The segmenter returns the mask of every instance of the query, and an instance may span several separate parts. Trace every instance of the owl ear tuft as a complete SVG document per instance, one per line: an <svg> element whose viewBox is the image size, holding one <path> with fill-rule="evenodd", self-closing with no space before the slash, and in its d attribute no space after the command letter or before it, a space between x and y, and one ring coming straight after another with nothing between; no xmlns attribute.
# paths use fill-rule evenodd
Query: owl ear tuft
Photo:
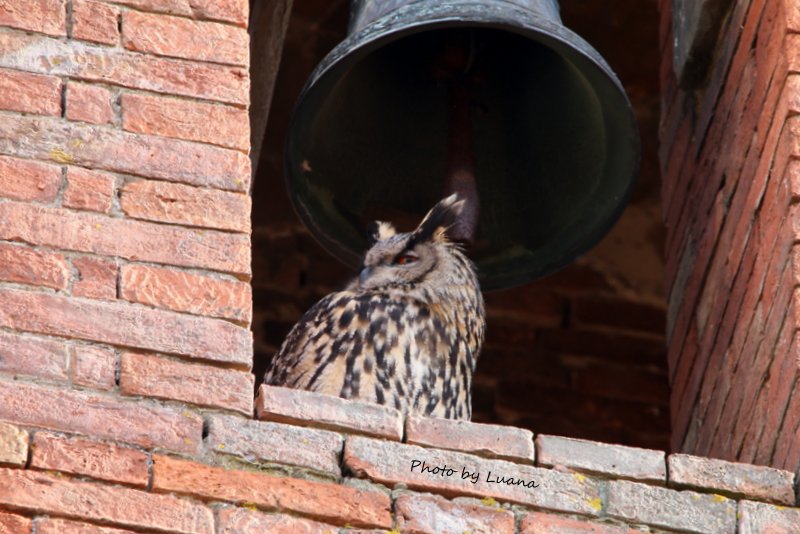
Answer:
<svg viewBox="0 0 800 534"><path fill-rule="evenodd" d="M368 246L372 246L379 241L387 239L397 234L395 227L390 223L382 221L373 221L368 227Z"/></svg>
<svg viewBox="0 0 800 534"><path fill-rule="evenodd" d="M426 215L412 235L410 242L417 243L431 239L441 241L446 239L446 233L449 228L454 225L466 202L455 193L438 202Z"/></svg>

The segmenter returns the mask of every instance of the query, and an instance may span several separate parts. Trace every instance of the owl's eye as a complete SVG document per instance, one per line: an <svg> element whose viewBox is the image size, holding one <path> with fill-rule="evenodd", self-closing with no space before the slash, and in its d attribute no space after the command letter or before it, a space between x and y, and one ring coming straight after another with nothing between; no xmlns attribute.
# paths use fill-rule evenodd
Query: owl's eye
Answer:
<svg viewBox="0 0 800 534"><path fill-rule="evenodd" d="M395 258L394 263L397 265L406 265L417 261L418 257L410 253L404 253Z"/></svg>

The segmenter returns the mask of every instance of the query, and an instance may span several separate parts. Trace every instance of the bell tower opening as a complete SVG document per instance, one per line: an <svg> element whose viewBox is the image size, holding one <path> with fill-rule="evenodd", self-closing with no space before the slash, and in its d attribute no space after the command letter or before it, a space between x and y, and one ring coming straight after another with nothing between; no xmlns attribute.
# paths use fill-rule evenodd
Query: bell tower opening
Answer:
<svg viewBox="0 0 800 534"><path fill-rule="evenodd" d="M513 289L487 292L487 339L477 366L473 387L473 421L512 425L545 433L666 450L670 443L669 392L665 342L664 264L657 145L659 110L658 64L658 16L656 2L622 1L586 2L560 1L563 24L596 48L618 76L632 104L641 135L641 169L628 207L604 239L587 253L557 272ZM253 192L253 269L255 360L256 383L290 328L312 304L328 293L343 287L357 272L329 255L315 240L290 205L284 177L284 145L293 108L308 76L325 55L347 37L349 1L293 0L290 13L268 121L259 154ZM391 136L395 130L386 126L351 147L326 147L341 156L329 160L354 171L348 200L357 203L359 195L377 186L359 171L377 136ZM513 94L504 99L507 107L524 115L532 104L553 113L553 101L570 95L543 95L533 100L515 102ZM388 73L379 79L380 90L404 93L401 62L382 62ZM323 116L318 128L341 129L340 143L354 143L347 133L358 125L340 124L335 108ZM549 171L573 172L591 157L576 155ZM514 58L491 65L506 74L509 88L515 84ZM398 162L413 165L418 152L397 144ZM570 134L567 128L553 143L562 144L587 135L586 129ZM508 150L519 140L507 139L491 149ZM425 187L424 181L414 176L408 187ZM483 184L481 194L493 194L493 184ZM416 109L424 110L426 102L411 98ZM384 52L403 55L402 45ZM591 111L574 108L572 112L586 117ZM392 220L392 213L369 215ZM445 111L434 105L428 115ZM431 195L438 196L441 186L433 186ZM422 39L406 46L423 46ZM402 190L389 195L402 196Z"/></svg>

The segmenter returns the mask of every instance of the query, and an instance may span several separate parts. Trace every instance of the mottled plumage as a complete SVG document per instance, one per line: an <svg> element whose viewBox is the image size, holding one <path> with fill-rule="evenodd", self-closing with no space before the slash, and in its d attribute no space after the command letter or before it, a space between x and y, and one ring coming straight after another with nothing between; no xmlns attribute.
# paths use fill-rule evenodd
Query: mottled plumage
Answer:
<svg viewBox="0 0 800 534"><path fill-rule="evenodd" d="M464 205L453 194L433 207L413 233L397 233L391 224L377 221L371 229L372 244L365 256L363 270L344 290L330 294L313 306L294 327L273 359L265 376L265 383L308 390L389 405L405 412L445 418L467 419L471 417L471 379L483 340L485 327L484 305L473 266L456 244L447 241L446 232Z"/></svg>

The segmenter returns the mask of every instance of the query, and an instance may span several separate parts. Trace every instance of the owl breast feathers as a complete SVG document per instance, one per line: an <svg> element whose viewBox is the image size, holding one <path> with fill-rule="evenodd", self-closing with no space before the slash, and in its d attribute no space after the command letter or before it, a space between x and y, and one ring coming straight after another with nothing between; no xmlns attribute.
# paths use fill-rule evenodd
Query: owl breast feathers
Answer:
<svg viewBox="0 0 800 534"><path fill-rule="evenodd" d="M472 377L483 340L485 328L484 304L473 265L456 244L448 242L446 233L463 207L463 201L452 195L435 205L415 230L409 233L397 233L391 223L375 222L371 229L371 247L366 253L362 272L344 290L330 294L314 305L292 329L265 374L265 383L335 395L389 405L407 413L457 419L471 419L470 393Z"/></svg>

